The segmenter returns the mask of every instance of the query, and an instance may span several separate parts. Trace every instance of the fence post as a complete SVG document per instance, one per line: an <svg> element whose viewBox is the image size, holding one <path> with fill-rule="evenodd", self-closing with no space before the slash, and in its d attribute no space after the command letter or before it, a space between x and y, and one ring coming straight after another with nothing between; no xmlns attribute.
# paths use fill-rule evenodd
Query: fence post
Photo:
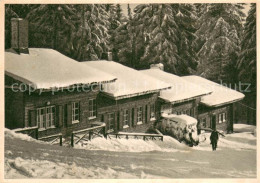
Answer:
<svg viewBox="0 0 260 183"><path fill-rule="evenodd" d="M74 133L72 131L71 138L71 146L74 147Z"/></svg>
<svg viewBox="0 0 260 183"><path fill-rule="evenodd" d="M62 146L62 135L60 135L60 146Z"/></svg>
<svg viewBox="0 0 260 183"><path fill-rule="evenodd" d="M36 128L35 131L35 137L37 141L38 139L38 128Z"/></svg>
<svg viewBox="0 0 260 183"><path fill-rule="evenodd" d="M89 140L91 140L91 137L92 133L93 132L89 131Z"/></svg>

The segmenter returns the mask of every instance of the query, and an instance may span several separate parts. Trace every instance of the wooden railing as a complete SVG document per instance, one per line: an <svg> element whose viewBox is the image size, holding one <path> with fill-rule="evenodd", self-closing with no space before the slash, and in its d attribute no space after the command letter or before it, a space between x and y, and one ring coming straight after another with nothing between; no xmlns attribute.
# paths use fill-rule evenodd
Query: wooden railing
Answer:
<svg viewBox="0 0 260 183"><path fill-rule="evenodd" d="M156 134L140 133L131 133L119 132L117 133L111 134L109 135L114 135L115 137L120 139L123 135L127 140L130 136L134 137L134 139L137 139L142 138L144 140L154 140L158 139L162 141L163 141L163 135L161 134Z"/></svg>
<svg viewBox="0 0 260 183"><path fill-rule="evenodd" d="M38 128L36 125L35 127L31 127L19 129L13 130L17 133L20 133L27 134L27 135L32 137L38 140Z"/></svg>
<svg viewBox="0 0 260 183"><path fill-rule="evenodd" d="M62 146L62 134L61 133L57 134L48 136L43 136L45 137L38 138L38 140L50 142L50 144L54 144L54 141L55 143L58 139L59 141L59 145Z"/></svg>
<svg viewBox="0 0 260 183"><path fill-rule="evenodd" d="M71 135L71 146L74 147L74 144L78 144L81 141L89 141L94 138L97 137L102 137L104 136L106 138L105 126L107 126L104 124L102 125L93 127L84 129L83 130L73 131ZM82 136L78 136L81 134L82 134Z"/></svg>

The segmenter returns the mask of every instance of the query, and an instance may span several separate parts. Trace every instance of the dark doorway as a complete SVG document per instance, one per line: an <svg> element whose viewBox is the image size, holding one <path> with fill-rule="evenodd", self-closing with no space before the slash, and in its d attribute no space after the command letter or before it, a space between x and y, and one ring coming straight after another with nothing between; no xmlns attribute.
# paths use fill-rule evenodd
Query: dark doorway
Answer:
<svg viewBox="0 0 260 183"><path fill-rule="evenodd" d="M148 111L147 113L148 109L148 106L146 104L145 109L145 122L146 124L148 120L147 115Z"/></svg>
<svg viewBox="0 0 260 183"><path fill-rule="evenodd" d="M132 126L134 126L134 119L135 121L134 116L134 108L132 108L132 112L131 113L132 117L131 120L132 118L131 124L132 122Z"/></svg>
<svg viewBox="0 0 260 183"><path fill-rule="evenodd" d="M216 129L216 115L213 115L211 119L211 127L213 130Z"/></svg>

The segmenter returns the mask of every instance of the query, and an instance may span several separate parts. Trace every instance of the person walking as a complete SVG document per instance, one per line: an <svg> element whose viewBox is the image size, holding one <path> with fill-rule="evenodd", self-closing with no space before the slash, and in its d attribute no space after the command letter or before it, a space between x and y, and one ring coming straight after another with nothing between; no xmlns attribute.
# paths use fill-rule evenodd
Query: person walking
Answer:
<svg viewBox="0 0 260 183"><path fill-rule="evenodd" d="M215 149L216 151L217 145L219 136L218 138L218 131L217 133L216 129L214 129L211 134L210 139L212 147L213 152Z"/></svg>

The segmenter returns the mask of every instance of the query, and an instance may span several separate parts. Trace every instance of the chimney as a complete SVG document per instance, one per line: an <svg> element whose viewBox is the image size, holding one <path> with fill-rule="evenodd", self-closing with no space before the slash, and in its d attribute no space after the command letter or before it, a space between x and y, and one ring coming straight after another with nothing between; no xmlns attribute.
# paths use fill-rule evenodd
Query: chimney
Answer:
<svg viewBox="0 0 260 183"><path fill-rule="evenodd" d="M150 69L157 69L164 70L164 65L161 63L157 63L159 64L152 64L150 65Z"/></svg>
<svg viewBox="0 0 260 183"><path fill-rule="evenodd" d="M11 21L11 48L13 48L16 52L20 54L20 53L24 53L28 54L29 53L28 46L28 21L20 18L12 18Z"/></svg>
<svg viewBox="0 0 260 183"><path fill-rule="evenodd" d="M109 61L112 61L113 60L112 53L113 52L107 52L107 58L108 56L107 60Z"/></svg>
<svg viewBox="0 0 260 183"><path fill-rule="evenodd" d="M103 53L101 57L101 59L111 61L113 61L112 52L105 52L107 53Z"/></svg>

